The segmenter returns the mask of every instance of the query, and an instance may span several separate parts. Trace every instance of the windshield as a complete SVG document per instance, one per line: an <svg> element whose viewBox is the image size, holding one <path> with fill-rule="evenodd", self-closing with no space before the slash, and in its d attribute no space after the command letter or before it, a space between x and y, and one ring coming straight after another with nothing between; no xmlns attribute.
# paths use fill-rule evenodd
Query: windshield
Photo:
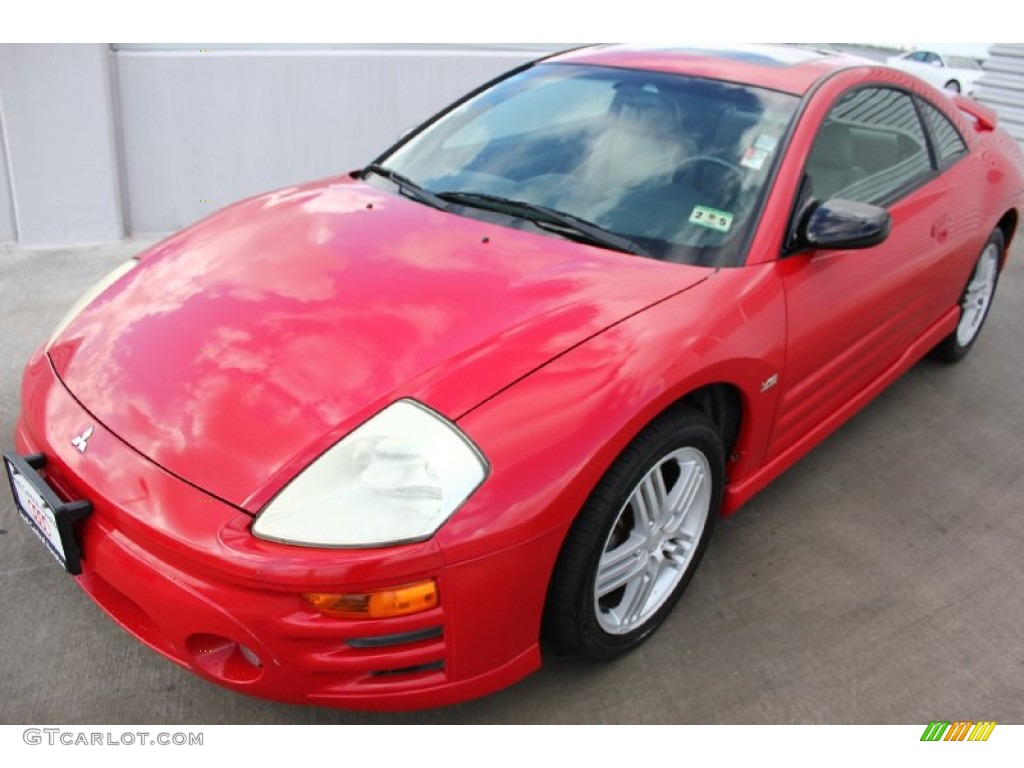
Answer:
<svg viewBox="0 0 1024 768"><path fill-rule="evenodd" d="M539 206L572 218L637 245L631 252L671 261L718 266L737 263L758 210L776 154L798 104L797 97L738 84L652 72L562 64L544 64L513 75L452 110L377 162L400 178L448 201L448 210L462 215L483 217L522 228ZM536 229L552 236L566 236L566 231L549 226ZM394 181L377 175L372 183L386 184Z"/></svg>

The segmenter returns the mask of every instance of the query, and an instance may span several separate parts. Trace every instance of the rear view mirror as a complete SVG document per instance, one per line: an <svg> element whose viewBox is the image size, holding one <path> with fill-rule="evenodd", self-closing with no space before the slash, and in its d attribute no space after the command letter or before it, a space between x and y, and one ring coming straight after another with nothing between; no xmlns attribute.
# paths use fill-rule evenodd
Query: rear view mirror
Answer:
<svg viewBox="0 0 1024 768"><path fill-rule="evenodd" d="M892 223L888 211L877 206L836 198L817 205L805 219L799 237L807 247L825 250L844 250L869 248L881 243L888 237Z"/></svg>

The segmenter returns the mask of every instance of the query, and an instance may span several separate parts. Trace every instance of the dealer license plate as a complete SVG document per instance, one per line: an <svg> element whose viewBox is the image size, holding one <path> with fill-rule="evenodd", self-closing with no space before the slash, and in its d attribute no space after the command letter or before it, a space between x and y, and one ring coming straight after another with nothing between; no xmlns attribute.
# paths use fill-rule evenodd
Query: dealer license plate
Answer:
<svg viewBox="0 0 1024 768"><path fill-rule="evenodd" d="M4 461L17 509L22 517L64 569L73 574L80 574L79 549L74 537L73 523L89 514L91 507L90 502L80 501L67 503L60 500L36 471L46 461L42 455L27 457L4 454Z"/></svg>

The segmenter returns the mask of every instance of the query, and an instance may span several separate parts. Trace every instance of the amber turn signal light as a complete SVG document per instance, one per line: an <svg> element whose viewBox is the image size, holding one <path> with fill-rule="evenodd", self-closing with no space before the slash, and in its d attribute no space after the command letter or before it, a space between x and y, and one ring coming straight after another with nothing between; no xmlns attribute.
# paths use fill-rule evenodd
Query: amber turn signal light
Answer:
<svg viewBox="0 0 1024 768"><path fill-rule="evenodd" d="M387 590L356 594L302 593L302 600L320 612L328 616L351 619L380 619L413 614L429 610L437 606L439 602L439 595L436 582L432 579L422 581Z"/></svg>

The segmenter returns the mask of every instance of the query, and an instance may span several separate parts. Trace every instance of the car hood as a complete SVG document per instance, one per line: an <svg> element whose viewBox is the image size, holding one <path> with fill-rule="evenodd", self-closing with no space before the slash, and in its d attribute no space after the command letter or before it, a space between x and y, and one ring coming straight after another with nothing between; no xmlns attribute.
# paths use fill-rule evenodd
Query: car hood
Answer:
<svg viewBox="0 0 1024 768"><path fill-rule="evenodd" d="M140 265L104 292L63 331L50 348L50 361L69 390L97 420L149 459L210 494L254 513L307 464L347 433L395 399L413 396L453 419L560 354L619 321L704 279L711 270L661 263L445 213L345 178L264 195L232 206L143 253Z"/></svg>

